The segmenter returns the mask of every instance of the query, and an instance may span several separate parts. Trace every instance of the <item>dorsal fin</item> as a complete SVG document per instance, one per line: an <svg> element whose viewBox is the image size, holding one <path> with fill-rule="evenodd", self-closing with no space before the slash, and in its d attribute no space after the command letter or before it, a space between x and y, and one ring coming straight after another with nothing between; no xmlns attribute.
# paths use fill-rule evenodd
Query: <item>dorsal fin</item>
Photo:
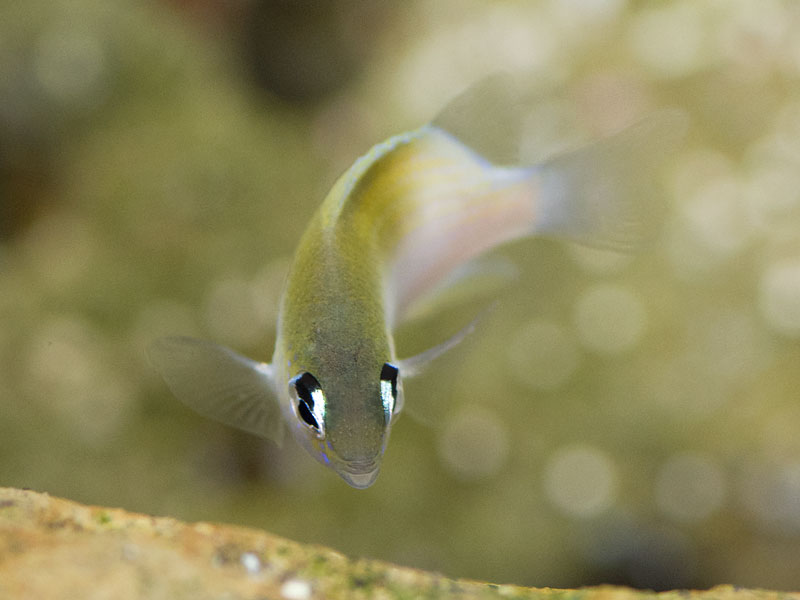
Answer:
<svg viewBox="0 0 800 600"><path fill-rule="evenodd" d="M523 131L524 105L521 99L521 91L511 74L499 72L479 80L467 88L447 104L431 123L450 134L484 158L497 165L511 165L518 163L521 137Z"/></svg>

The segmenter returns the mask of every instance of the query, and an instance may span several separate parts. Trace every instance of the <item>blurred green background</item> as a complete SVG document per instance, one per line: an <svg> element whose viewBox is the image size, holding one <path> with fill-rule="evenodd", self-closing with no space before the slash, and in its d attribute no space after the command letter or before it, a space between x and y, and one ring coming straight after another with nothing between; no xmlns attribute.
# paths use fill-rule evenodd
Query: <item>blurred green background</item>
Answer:
<svg viewBox="0 0 800 600"><path fill-rule="evenodd" d="M240 523L359 555L442 571L448 575L540 586L571 586L607 582L657 589L730 583L784 589L800 589L800 4L787 0L686 0L671 2L620 0L467 1L29 0L0 6L0 485L27 487L86 502L178 517ZM198 417L173 398L145 361L144 347L159 335L178 333L217 340L259 360L271 357L278 295L288 259L307 221L336 177L376 141L426 121L460 89L497 69L521 74L540 98L526 122L525 151L533 158L596 137L663 106L679 106L693 118L687 143L662 171L670 212L659 239L637 256L619 256L541 240L525 240L497 251L521 267L517 282L497 293L501 302L472 338L406 387L407 402L424 416L397 422L378 483L366 491L352 490L290 441L281 448ZM400 352L406 356L440 341L470 319L487 301L486 297L403 327L397 334Z"/></svg>

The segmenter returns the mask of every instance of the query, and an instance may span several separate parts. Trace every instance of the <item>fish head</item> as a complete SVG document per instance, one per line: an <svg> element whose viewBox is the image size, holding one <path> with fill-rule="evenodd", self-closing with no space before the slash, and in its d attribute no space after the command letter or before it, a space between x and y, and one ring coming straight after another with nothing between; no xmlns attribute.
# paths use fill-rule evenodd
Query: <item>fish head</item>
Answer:
<svg viewBox="0 0 800 600"><path fill-rule="evenodd" d="M354 488L363 489L372 485L378 476L381 460L388 441L391 426L402 405L402 385L398 368L389 361L370 368L353 364L344 369L327 365L317 365L316 373L304 371L289 379L289 396L292 409L293 431L300 444L319 462L331 468Z"/></svg>

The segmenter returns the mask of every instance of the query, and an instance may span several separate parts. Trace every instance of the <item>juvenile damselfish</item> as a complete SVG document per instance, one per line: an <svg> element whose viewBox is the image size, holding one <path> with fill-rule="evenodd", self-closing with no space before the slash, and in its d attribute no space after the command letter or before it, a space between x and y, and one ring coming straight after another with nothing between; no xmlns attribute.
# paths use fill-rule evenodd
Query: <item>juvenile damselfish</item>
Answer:
<svg viewBox="0 0 800 600"><path fill-rule="evenodd" d="M456 271L496 246L521 237L547 235L604 247L623 249L636 242L654 207L654 168L679 137L684 121L679 113L661 112L600 141L534 165L499 163L471 139L469 120L481 120L480 127L491 132L493 119L502 120L502 106L476 115L486 104L484 92L472 91L459 98L433 122L380 143L360 158L339 178L308 225L295 254L280 301L276 343L270 363L252 360L211 342L182 337L160 338L149 349L150 360L176 396L199 413L280 443L286 426L315 459L336 471L351 487L366 488L375 482L392 427L403 407L403 379L417 375L430 361L460 341L469 327L435 348L411 358L398 359L392 332L418 302L440 292Z"/></svg>

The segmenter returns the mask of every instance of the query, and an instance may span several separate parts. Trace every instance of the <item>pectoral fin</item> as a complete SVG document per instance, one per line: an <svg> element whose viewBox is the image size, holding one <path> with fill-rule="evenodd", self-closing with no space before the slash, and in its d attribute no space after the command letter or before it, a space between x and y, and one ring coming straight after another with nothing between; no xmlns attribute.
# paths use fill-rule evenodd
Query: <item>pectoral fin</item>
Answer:
<svg viewBox="0 0 800 600"><path fill-rule="evenodd" d="M147 351L149 359L176 397L188 406L203 415L254 434L271 439L280 444L284 434L284 427L275 389L271 366L242 357L229 349L210 342L186 337L165 337L154 342Z"/></svg>
<svg viewBox="0 0 800 600"><path fill-rule="evenodd" d="M423 352L399 361L399 366L400 372L404 378L414 377L424 372L432 361L436 359L459 344L470 334L474 331L478 323L495 305L492 304L478 315L468 324L445 341Z"/></svg>

